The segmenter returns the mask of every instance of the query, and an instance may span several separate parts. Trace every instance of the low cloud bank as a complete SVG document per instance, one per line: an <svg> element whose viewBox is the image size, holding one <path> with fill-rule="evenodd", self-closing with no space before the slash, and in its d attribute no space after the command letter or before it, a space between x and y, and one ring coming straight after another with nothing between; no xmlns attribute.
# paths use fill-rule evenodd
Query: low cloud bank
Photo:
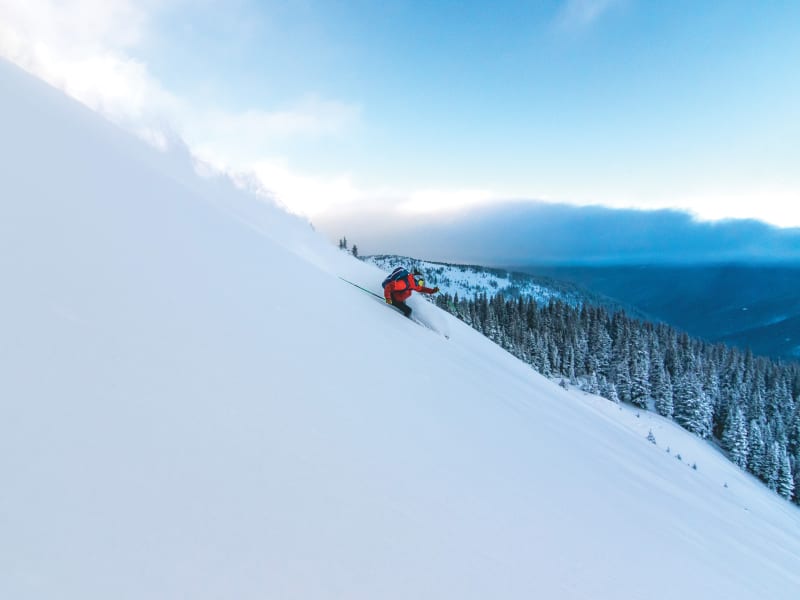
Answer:
<svg viewBox="0 0 800 600"><path fill-rule="evenodd" d="M362 254L385 253L407 255L434 260L510 266L538 263L567 264L651 264L745 262L800 262L800 228L780 229L755 220L733 220L714 222L699 222L687 213L674 210L648 211L532 202L477 208L457 215L415 216L382 213L332 214L316 218L314 224L333 239L345 236L357 244Z"/></svg>

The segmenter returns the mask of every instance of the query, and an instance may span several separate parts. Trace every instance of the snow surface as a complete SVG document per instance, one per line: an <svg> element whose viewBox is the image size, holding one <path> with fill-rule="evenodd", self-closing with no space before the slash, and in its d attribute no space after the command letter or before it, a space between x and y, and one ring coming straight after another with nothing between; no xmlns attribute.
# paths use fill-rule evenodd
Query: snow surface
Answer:
<svg viewBox="0 0 800 600"><path fill-rule="evenodd" d="M306 224L216 179L198 179L185 152L158 153L4 61L0 65L0 282L0 598L8 599L505 598L613 599L744 598L796 599L800 594L800 512L729 463L717 450L667 421L554 385L455 319L415 296L411 301L419 317L450 339L414 324L338 276L378 292L381 272L332 248ZM645 440L651 428L658 445Z"/></svg>

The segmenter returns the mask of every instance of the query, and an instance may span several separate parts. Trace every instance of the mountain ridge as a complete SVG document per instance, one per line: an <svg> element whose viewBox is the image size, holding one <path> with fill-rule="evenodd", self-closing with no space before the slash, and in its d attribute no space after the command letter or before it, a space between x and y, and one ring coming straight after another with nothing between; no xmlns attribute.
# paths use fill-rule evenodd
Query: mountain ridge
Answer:
<svg viewBox="0 0 800 600"><path fill-rule="evenodd" d="M650 265L594 267L558 266L532 266L521 268L525 272L563 279L615 299L621 303L634 306L653 320L665 322L711 342L721 341L743 348L750 347L754 353L786 360L797 360L800 355L800 299L797 294L800 284L800 265L750 265L729 263L705 265Z"/></svg>
<svg viewBox="0 0 800 600"><path fill-rule="evenodd" d="M396 266L405 266L411 269L418 269L424 274L431 285L438 286L442 292L473 300L477 294L484 293L491 297L501 292L506 298L515 299L521 297L533 298L539 303L546 303L552 300L561 300L574 307L587 302L598 306L602 306L612 311L622 310L638 319L648 317L636 308L601 294L595 293L572 282L541 275L534 275L517 270L468 264L462 264L433 261L397 255L367 255L358 257L388 273Z"/></svg>

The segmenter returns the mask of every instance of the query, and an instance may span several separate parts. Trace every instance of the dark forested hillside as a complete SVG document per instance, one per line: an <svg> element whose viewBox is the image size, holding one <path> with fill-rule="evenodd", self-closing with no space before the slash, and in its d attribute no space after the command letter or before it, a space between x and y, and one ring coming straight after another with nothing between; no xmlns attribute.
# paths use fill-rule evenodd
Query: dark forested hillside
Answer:
<svg viewBox="0 0 800 600"><path fill-rule="evenodd" d="M787 359L800 358L800 267L788 265L702 265L698 266L613 266L601 267L569 266L531 266L522 270L573 282L595 292L615 299L624 305L633 306L653 320L663 321L711 342L722 341L743 348L750 348L757 354Z"/></svg>
<svg viewBox="0 0 800 600"><path fill-rule="evenodd" d="M673 419L686 429L701 437L717 440L736 464L757 476L772 490L798 503L794 485L800 475L800 363L776 361L718 343L713 344L696 339L669 326L630 318L622 311L612 313L603 307L573 306L557 300L543 306L530 299L506 300L501 293L491 298L483 295L467 300L445 294L437 298L438 305L453 313L543 374L563 378L565 385L576 385L615 401L624 401Z"/></svg>

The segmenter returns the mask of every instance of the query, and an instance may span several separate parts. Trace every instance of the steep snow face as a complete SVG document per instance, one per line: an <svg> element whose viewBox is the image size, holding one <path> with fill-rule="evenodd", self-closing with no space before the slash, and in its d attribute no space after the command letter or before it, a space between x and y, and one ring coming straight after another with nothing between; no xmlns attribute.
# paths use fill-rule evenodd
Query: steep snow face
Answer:
<svg viewBox="0 0 800 600"><path fill-rule="evenodd" d="M715 450L665 421L649 421L659 445L648 443L636 415L605 402L560 389L429 303L411 299L420 319L449 338L418 326L339 276L379 293L380 271L331 248L304 223L219 181L196 178L186 157L154 152L13 67L0 62L0 282L0 597L17 599L302 598L796 598L800 587L799 512L729 465Z"/></svg>

